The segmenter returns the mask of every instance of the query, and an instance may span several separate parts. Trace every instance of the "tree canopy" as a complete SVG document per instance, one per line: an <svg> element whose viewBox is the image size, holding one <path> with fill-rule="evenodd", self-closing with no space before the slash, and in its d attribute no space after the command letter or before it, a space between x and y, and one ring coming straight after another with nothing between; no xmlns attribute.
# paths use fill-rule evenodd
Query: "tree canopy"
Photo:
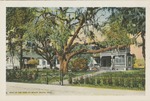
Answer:
<svg viewBox="0 0 150 101"><path fill-rule="evenodd" d="M134 8L108 8L111 13L110 17L109 18L109 23L119 22L118 25L119 27L120 25L120 28L124 29L130 34L134 36L136 38L132 38L135 40L132 40L132 43L136 44L136 40L140 35L141 37L143 42L140 44L138 44L138 46L142 46L142 51L144 59L145 59L145 30L146 30L145 28L146 12L145 8L140 7L136 7Z"/></svg>
<svg viewBox="0 0 150 101"><path fill-rule="evenodd" d="M27 31L27 27L26 24L33 20L34 17L33 13L33 9L29 8L17 8L7 7L6 12L6 33L7 39L6 37L7 41L7 48L10 53L12 56L13 58L14 54L19 54L20 61L20 65L21 69L23 65L22 61L23 51L23 43L25 39L24 38L25 32Z"/></svg>
<svg viewBox="0 0 150 101"><path fill-rule="evenodd" d="M7 21L6 25L7 27L6 31L9 40L15 35L18 40L21 40L20 43L21 55L22 51L22 46L24 41L31 41L33 44L33 49L40 55L50 63L53 57L57 56L60 63L60 72L62 73L62 77L68 70L68 64L71 58L79 54L85 54L98 53L117 48L125 47L131 44L131 39L130 41L129 33L134 35L140 32L144 34L140 34L145 36L145 13L145 9L141 8L110 8L88 7L80 7L76 8L70 7L57 7L53 8L43 7L37 8L7 8ZM104 35L106 39L100 40L96 40L96 38L103 38L96 35ZM100 48L96 49L91 49L89 46L91 45L96 45ZM13 31L14 35L8 32ZM105 19L100 18L105 15ZM22 39L25 37L25 40ZM144 40L143 45L144 47ZM90 39L90 41L87 40ZM7 44L10 45L12 44Z"/></svg>

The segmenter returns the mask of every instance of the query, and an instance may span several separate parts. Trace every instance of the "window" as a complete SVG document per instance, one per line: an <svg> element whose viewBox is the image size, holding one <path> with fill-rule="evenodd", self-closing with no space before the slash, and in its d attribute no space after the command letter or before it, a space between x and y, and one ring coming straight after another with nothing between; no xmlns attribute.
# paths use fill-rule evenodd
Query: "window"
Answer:
<svg viewBox="0 0 150 101"><path fill-rule="evenodd" d="M132 65L132 57L130 56L128 56L128 62L127 62L129 67L133 66Z"/></svg>
<svg viewBox="0 0 150 101"><path fill-rule="evenodd" d="M46 65L46 61L44 59L42 62L42 65Z"/></svg>
<svg viewBox="0 0 150 101"><path fill-rule="evenodd" d="M57 61L56 64L59 64L59 60L57 59L55 60Z"/></svg>
<svg viewBox="0 0 150 101"><path fill-rule="evenodd" d="M117 55L119 56L115 56L115 64L120 65L125 65L125 59L124 55Z"/></svg>
<svg viewBox="0 0 150 101"><path fill-rule="evenodd" d="M111 56L105 56L101 58L101 66L104 67L110 67L111 65Z"/></svg>
<svg viewBox="0 0 150 101"><path fill-rule="evenodd" d="M7 64L8 64L10 59L9 58L9 57L6 58Z"/></svg>
<svg viewBox="0 0 150 101"><path fill-rule="evenodd" d="M47 65L51 65L50 64L47 60Z"/></svg>

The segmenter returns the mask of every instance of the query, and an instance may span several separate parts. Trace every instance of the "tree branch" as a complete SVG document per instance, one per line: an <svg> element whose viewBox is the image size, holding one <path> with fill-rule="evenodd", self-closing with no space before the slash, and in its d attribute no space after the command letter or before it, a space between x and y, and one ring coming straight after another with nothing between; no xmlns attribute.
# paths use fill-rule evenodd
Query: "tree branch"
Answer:
<svg viewBox="0 0 150 101"><path fill-rule="evenodd" d="M70 59L74 56L78 54L82 53L86 51L86 49L80 49L82 50L75 51L69 54L68 57Z"/></svg>
<svg viewBox="0 0 150 101"><path fill-rule="evenodd" d="M121 48L129 46L130 45L117 45L115 46L111 46L106 48L95 50L88 50L83 53L87 53L86 54L99 53L104 52L110 50L118 48Z"/></svg>
<svg viewBox="0 0 150 101"><path fill-rule="evenodd" d="M67 51L73 43L79 32L82 27L82 26L84 22L84 17L83 17L77 29L73 35L73 36L68 44L66 48Z"/></svg>

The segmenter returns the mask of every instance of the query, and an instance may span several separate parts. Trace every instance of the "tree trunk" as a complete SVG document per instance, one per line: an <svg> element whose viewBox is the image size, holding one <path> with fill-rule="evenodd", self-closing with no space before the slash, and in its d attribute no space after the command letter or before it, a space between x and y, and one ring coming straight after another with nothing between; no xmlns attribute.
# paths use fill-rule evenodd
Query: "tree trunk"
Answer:
<svg viewBox="0 0 150 101"><path fill-rule="evenodd" d="M14 60L13 56L11 57L12 61L12 66L14 70Z"/></svg>
<svg viewBox="0 0 150 101"><path fill-rule="evenodd" d="M23 40L22 42L23 36L25 34L21 34L20 32L20 38L19 36L20 40L20 69L24 68L23 67Z"/></svg>
<svg viewBox="0 0 150 101"><path fill-rule="evenodd" d="M63 78L67 72L68 70L68 60L61 57L59 58L60 64L60 85L63 85Z"/></svg>
<svg viewBox="0 0 150 101"><path fill-rule="evenodd" d="M24 68L23 67L23 60L22 62L23 56L23 51L22 46L22 42L21 40L20 49L20 69Z"/></svg>
<svg viewBox="0 0 150 101"><path fill-rule="evenodd" d="M14 70L14 55L11 51L10 54L12 61L12 66Z"/></svg>
<svg viewBox="0 0 150 101"><path fill-rule="evenodd" d="M50 66L49 65L50 69L52 69L53 65L50 60L49 62L48 60L48 62Z"/></svg>
<svg viewBox="0 0 150 101"><path fill-rule="evenodd" d="M145 57L146 53L145 55L145 33L142 33L141 36L143 43L142 48L142 52L144 60L144 62L146 58ZM145 67L145 61L144 63L144 69Z"/></svg>
<svg viewBox="0 0 150 101"><path fill-rule="evenodd" d="M143 43L142 48L142 52L144 60L145 60L145 33L142 33L141 36Z"/></svg>

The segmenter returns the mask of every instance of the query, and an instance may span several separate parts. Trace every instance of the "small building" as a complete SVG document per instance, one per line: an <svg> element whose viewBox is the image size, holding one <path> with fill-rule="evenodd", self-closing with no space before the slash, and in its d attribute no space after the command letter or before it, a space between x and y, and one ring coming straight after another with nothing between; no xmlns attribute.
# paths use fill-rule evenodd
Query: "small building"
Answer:
<svg viewBox="0 0 150 101"><path fill-rule="evenodd" d="M29 60L31 59L35 59L39 62L38 63L36 67L40 69L45 68L50 68L50 64L41 56L37 54L34 52L27 52L29 53L24 53L23 56L24 67L30 67L30 65L28 63Z"/></svg>
<svg viewBox="0 0 150 101"><path fill-rule="evenodd" d="M128 47L122 47L124 48L116 49L115 49L108 51L100 53L100 69L107 70L125 70L132 69L132 57L133 57L130 53L130 48Z"/></svg>

